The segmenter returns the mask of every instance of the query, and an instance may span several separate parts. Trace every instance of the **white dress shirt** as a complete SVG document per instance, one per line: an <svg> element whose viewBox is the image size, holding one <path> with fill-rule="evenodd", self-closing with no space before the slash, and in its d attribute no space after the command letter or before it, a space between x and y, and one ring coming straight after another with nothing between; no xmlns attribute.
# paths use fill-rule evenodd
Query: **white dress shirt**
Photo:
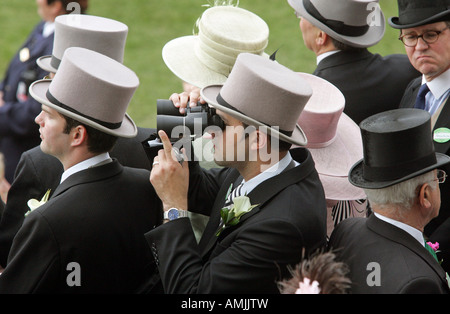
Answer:
<svg viewBox="0 0 450 314"><path fill-rule="evenodd" d="M432 115L438 110L441 105L443 105L448 98L450 93L450 69L449 69L428 83L423 75L422 78L422 84L426 83L431 91L425 96L426 102L426 110Z"/></svg>
<svg viewBox="0 0 450 314"><path fill-rule="evenodd" d="M93 157L83 161L67 169L67 170L63 172L60 183L61 183L71 175L78 172L95 166L101 163L111 159L109 154L110 153L106 152Z"/></svg>
<svg viewBox="0 0 450 314"><path fill-rule="evenodd" d="M423 246L425 246L425 241L423 235L421 231L411 226L401 222L392 219L384 216L378 213L374 212L375 216L381 220L382 220L395 226L403 230L409 234L414 238Z"/></svg>

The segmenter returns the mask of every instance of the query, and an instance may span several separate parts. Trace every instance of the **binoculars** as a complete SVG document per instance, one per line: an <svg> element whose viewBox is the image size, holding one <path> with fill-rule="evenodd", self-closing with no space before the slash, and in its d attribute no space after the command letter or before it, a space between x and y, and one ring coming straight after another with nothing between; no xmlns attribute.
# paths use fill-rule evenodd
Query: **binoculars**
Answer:
<svg viewBox="0 0 450 314"><path fill-rule="evenodd" d="M206 104L197 103L197 106L193 107L188 107L185 114L180 114L179 109L175 107L171 100L161 99L157 99L157 130L163 130L169 137L173 141L183 138L189 137L194 138L201 137L208 126L215 126L223 130L224 128L224 122L216 113L215 109Z"/></svg>

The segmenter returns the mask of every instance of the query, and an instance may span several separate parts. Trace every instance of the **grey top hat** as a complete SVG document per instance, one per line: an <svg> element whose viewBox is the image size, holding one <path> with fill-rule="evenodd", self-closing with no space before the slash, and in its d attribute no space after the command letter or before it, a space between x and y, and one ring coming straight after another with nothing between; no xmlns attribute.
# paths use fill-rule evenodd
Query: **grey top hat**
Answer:
<svg viewBox="0 0 450 314"><path fill-rule="evenodd" d="M65 50L70 47L80 47L95 51L105 55L119 62L123 63L124 52L128 28L126 24L107 18L82 14L68 14L58 16L55 20L55 35L52 54L51 56L43 56L37 60L37 64L46 71L56 73Z"/></svg>
<svg viewBox="0 0 450 314"><path fill-rule="evenodd" d="M58 70L53 80L39 80L33 83L29 89L31 96L39 102L52 108L65 115L108 134L120 137L133 137L137 135L137 128L134 121L125 113L135 91L139 84L139 80L134 72L115 60L94 51L78 47L71 47L66 50Z"/></svg>
<svg viewBox="0 0 450 314"><path fill-rule="evenodd" d="M300 75L280 64L265 57L243 52L237 57L235 65L224 85L211 85L201 89L201 96L211 106L224 112L249 125L267 127L267 132L285 142L301 146L307 145L307 139L303 131L297 123L299 116L312 94L312 88Z"/></svg>
<svg viewBox="0 0 450 314"><path fill-rule="evenodd" d="M336 40L354 47L364 48L372 46L379 42L384 35L385 29L385 17L378 5L379 0L288 0L288 2L301 16Z"/></svg>
<svg viewBox="0 0 450 314"><path fill-rule="evenodd" d="M442 21L450 21L450 0L398 0L399 17L391 17L388 22L394 28L399 29L410 28Z"/></svg>
<svg viewBox="0 0 450 314"><path fill-rule="evenodd" d="M352 184L359 187L373 189L378 189L390 186L407 180L437 168L450 162L450 157L440 153L435 153L431 133L431 115L426 111L418 109L403 108L380 113L367 118L360 123L360 127L363 141L363 150L364 158L355 164L349 172L349 179Z"/></svg>
<svg viewBox="0 0 450 314"><path fill-rule="evenodd" d="M263 55L269 39L269 29L265 21L255 14L242 8L231 6L216 6L205 10L198 22L198 34L176 38L167 43L163 48L162 53L163 59L168 68L181 80L200 88L213 84L224 84L237 58L240 53L251 53Z"/></svg>

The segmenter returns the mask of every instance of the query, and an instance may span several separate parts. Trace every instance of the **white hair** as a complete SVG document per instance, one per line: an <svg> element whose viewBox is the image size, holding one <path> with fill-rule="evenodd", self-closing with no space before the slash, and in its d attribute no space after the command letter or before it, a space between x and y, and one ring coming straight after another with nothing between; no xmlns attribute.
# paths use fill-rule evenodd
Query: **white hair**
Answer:
<svg viewBox="0 0 450 314"><path fill-rule="evenodd" d="M379 189L364 189L370 204L385 208L390 207L394 205L398 208L406 210L412 207L419 191L418 188L426 183L430 183L430 185L433 190L438 187L438 183L435 179L435 170L423 174L410 179L388 187Z"/></svg>

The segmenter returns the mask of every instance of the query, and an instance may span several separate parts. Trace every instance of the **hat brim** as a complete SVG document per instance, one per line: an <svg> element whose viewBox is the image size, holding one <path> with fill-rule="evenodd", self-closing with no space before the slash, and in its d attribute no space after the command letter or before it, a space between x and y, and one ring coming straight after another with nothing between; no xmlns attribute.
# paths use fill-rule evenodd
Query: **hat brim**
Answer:
<svg viewBox="0 0 450 314"><path fill-rule="evenodd" d="M361 134L358 125L344 113L342 113L337 126L336 135L332 143L324 147L318 148L308 148L313 158L316 168L325 191L325 195L327 199L340 200L352 200L365 199L366 195L362 189L351 184L348 179L348 170L358 161L363 157L363 150Z"/></svg>
<svg viewBox="0 0 450 314"><path fill-rule="evenodd" d="M416 27L440 21L442 21L443 18L448 15L449 19L450 17L450 10L446 10L433 16L415 23L405 24L399 24L399 17L393 17L389 18L388 22L390 26L396 29L403 29Z"/></svg>
<svg viewBox="0 0 450 314"><path fill-rule="evenodd" d="M208 67L197 58L194 47L197 46L198 36L192 35L177 38L172 40L165 44L162 50L162 56L163 60L170 71L183 81L199 88L217 84L224 84L228 77ZM263 55L269 57L265 52Z"/></svg>
<svg viewBox="0 0 450 314"><path fill-rule="evenodd" d="M65 109L53 103L47 98L46 94L49 88L50 84L52 80L45 79L36 81L30 86L29 90L30 94L34 99L40 103L45 105L57 111L62 114L94 128L105 133L118 137L131 138L135 137L137 134L137 126L128 114L126 114L122 122L120 127L116 129L111 129L106 127L87 118Z"/></svg>
<svg viewBox="0 0 450 314"><path fill-rule="evenodd" d="M266 127L269 134L280 139L285 142L300 146L307 146L307 138L304 132L297 123L292 135L290 137L278 131L278 130L258 121L239 112L219 104L216 99L219 94L221 89L223 85L212 85L201 89L200 93L202 98L212 107L220 110L225 113L230 115L239 120L249 125L260 127Z"/></svg>
<svg viewBox="0 0 450 314"><path fill-rule="evenodd" d="M375 182L376 181L368 181L364 179L363 166L364 160L362 159L355 164L351 169L349 173L349 181L354 185L358 187L370 189L379 189L391 186L402 182L438 168L446 164L450 163L450 156L443 154L439 153L435 153L437 161L436 164L432 165L403 177L395 180Z"/></svg>
<svg viewBox="0 0 450 314"><path fill-rule="evenodd" d="M46 56L43 56L37 59L36 62L39 67L44 70L48 72L55 73L57 72L57 69L52 66L51 63L52 56L50 55Z"/></svg>
<svg viewBox="0 0 450 314"><path fill-rule="evenodd" d="M369 27L369 29L364 35L358 36L347 36L340 34L336 32L326 25L322 23L308 13L303 4L303 1L288 0L289 4L304 18L312 24L320 29L326 33L333 38L345 44L356 47L361 48L365 48L370 47L376 44L383 38L385 31L386 26L385 23L385 17L381 9L376 11L380 14L376 20L383 24L379 26Z"/></svg>

